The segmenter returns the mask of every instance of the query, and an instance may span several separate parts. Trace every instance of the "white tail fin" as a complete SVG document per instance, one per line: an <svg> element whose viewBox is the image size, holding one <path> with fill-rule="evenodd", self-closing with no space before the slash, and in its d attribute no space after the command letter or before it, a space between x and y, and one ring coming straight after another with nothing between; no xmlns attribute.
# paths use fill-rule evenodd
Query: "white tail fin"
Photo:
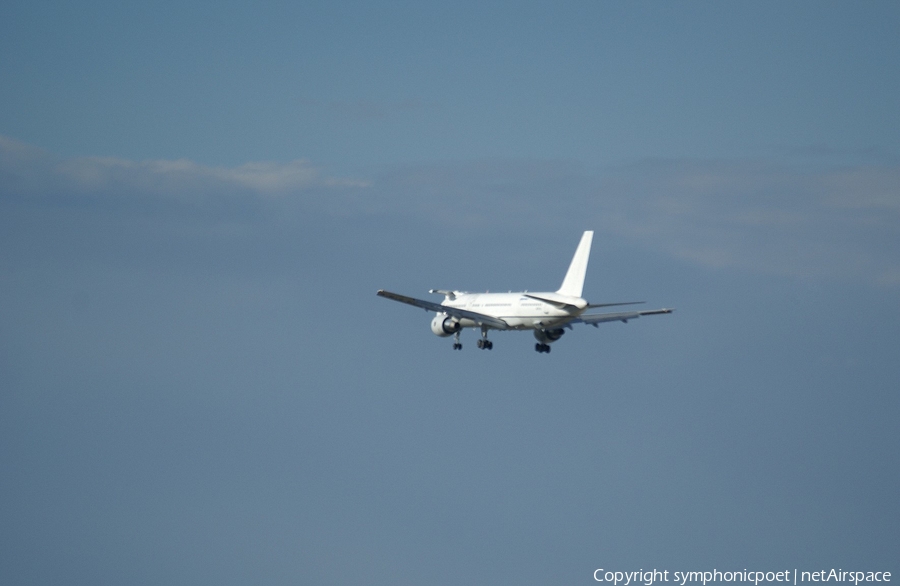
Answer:
<svg viewBox="0 0 900 586"><path fill-rule="evenodd" d="M562 284L557 293L573 297L581 297L582 293L584 280L588 264L593 236L593 231L585 231L577 248Z"/></svg>

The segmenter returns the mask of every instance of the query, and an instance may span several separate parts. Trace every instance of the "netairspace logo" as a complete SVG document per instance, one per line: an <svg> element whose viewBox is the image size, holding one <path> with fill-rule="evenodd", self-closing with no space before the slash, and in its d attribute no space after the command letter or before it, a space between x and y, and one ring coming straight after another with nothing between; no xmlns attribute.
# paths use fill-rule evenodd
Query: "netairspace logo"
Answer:
<svg viewBox="0 0 900 586"><path fill-rule="evenodd" d="M609 582L614 586L626 586L642 584L648 586L661 582L672 582L681 586L685 586L689 583L700 583L704 586L709 583L722 582L747 582L757 586L761 583L772 582L791 583L795 586L805 582L841 582L852 583L857 586L862 582L891 582L891 572L881 571L845 571L841 569L810 571L786 570L774 572L750 571L745 569L741 571L722 571L715 569L711 571L676 571L662 570L612 571L599 568L592 574L596 582Z"/></svg>

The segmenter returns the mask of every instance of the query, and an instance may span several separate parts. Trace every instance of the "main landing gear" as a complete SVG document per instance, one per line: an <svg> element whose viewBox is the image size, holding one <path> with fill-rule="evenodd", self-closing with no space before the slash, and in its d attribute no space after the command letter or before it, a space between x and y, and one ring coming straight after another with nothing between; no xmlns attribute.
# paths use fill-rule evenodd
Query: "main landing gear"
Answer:
<svg viewBox="0 0 900 586"><path fill-rule="evenodd" d="M486 338L486 334L483 334L482 339L479 339L476 344L479 349L484 349L491 350L493 347L493 343ZM462 350L462 345L459 339L459 332L457 332L455 336L453 346L453 350Z"/></svg>
<svg viewBox="0 0 900 586"><path fill-rule="evenodd" d="M482 327L481 334L482 334L482 338L478 340L476 345L480 349L484 349L491 350L493 346L492 342L487 339L487 328Z"/></svg>
<svg viewBox="0 0 900 586"><path fill-rule="evenodd" d="M453 349L456 350L460 350L462 349L462 345L460 341L460 333L458 330L455 334L454 339Z"/></svg>
<svg viewBox="0 0 900 586"><path fill-rule="evenodd" d="M541 343L536 343L535 346L535 350L540 353L550 353L551 349L550 345Z"/></svg>

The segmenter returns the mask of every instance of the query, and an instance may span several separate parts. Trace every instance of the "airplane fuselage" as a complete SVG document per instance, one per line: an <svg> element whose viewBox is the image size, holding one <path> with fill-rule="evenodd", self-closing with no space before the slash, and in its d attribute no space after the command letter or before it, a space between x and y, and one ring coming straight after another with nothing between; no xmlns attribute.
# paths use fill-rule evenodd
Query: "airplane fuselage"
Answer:
<svg viewBox="0 0 900 586"><path fill-rule="evenodd" d="M563 308L559 307L533 297L552 297L558 294L549 292L489 293L472 293L454 292L454 299L446 297L441 305L475 312L500 319L509 326L502 328L490 327L496 329L524 330L557 328L562 327L582 313L588 303L580 298L571 298L572 304ZM462 318L457 320L463 328L482 327L471 319ZM445 314L438 313L435 319L440 317Z"/></svg>

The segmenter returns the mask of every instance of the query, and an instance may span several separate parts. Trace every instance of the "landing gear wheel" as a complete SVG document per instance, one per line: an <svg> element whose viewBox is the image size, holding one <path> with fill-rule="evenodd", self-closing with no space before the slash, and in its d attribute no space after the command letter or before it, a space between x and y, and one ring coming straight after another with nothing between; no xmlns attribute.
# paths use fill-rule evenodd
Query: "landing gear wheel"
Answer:
<svg viewBox="0 0 900 586"><path fill-rule="evenodd" d="M485 349L490 350L493 346L492 342L487 339L487 333L488 329L483 326L481 332L482 337L477 343L477 347L480 349Z"/></svg>
<svg viewBox="0 0 900 586"><path fill-rule="evenodd" d="M454 343L453 345L453 349L456 350L461 350L462 348L462 344L460 343Z"/></svg>
<svg viewBox="0 0 900 586"><path fill-rule="evenodd" d="M551 347L547 344L540 343L536 343L535 346L535 350L540 353L549 353L551 349Z"/></svg>

